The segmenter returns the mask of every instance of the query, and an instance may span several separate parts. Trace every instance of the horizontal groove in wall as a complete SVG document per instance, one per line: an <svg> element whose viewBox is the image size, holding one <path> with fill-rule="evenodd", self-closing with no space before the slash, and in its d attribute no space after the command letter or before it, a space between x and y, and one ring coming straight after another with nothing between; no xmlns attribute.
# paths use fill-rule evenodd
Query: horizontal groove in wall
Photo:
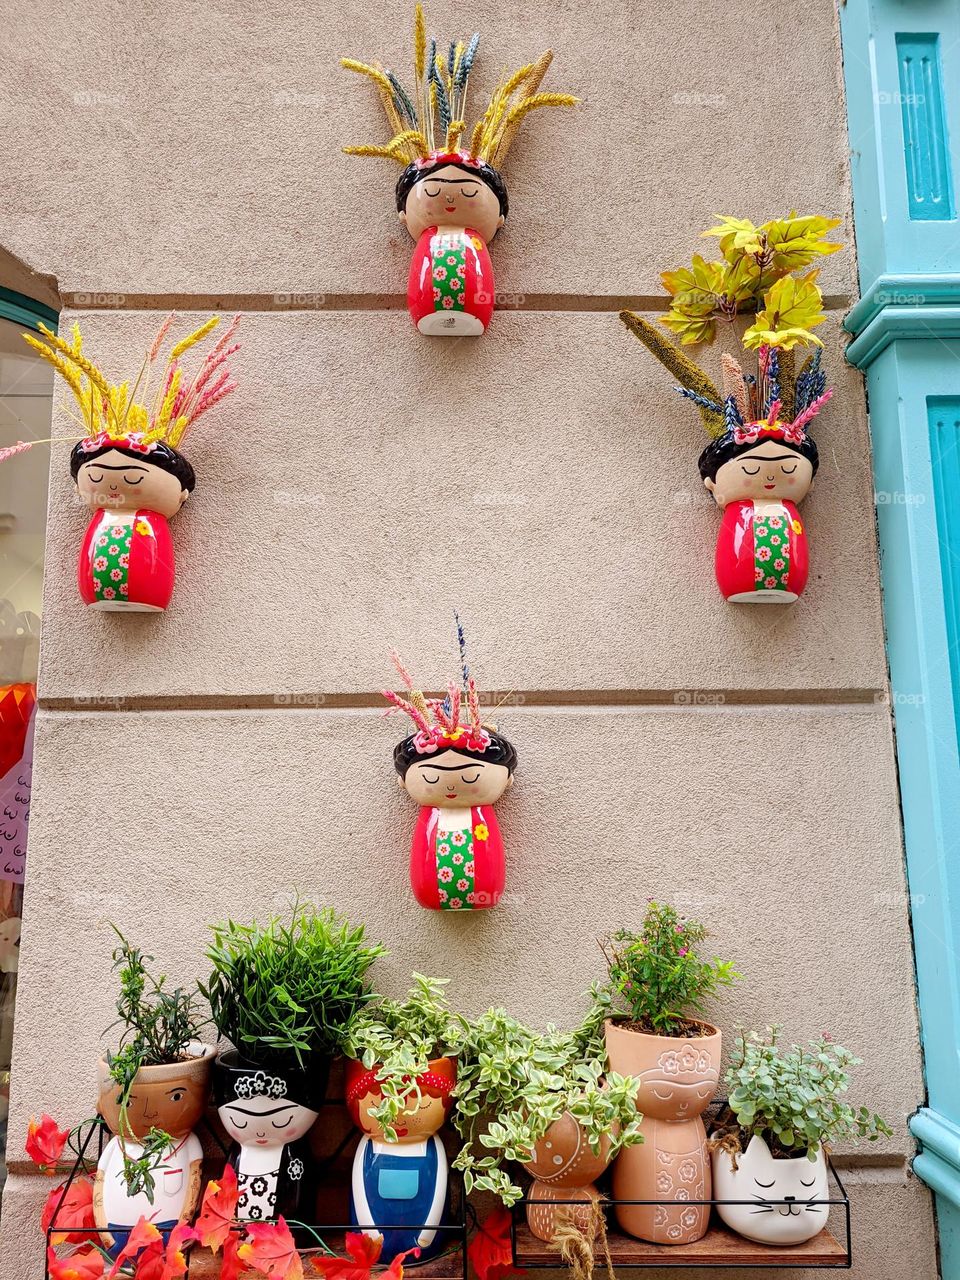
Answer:
<svg viewBox="0 0 960 1280"><path fill-rule="evenodd" d="M758 707L810 708L887 707L888 697L884 690L869 688L840 689L734 690L685 688L666 690L510 690L482 708L486 716L502 709L507 713L524 708L630 709L647 707L692 711ZM42 710L61 712L188 711L283 710L342 710L383 709L384 701L378 692L335 693L303 691L294 693L162 695L127 696L117 695L83 695L38 699ZM446 691L435 691L427 696L442 697Z"/></svg>
<svg viewBox="0 0 960 1280"><path fill-rule="evenodd" d="M405 294L325 293L321 291L295 290L253 294L239 293L128 293L105 290L62 292L61 297L64 309L106 311L158 310L201 311L280 312L402 310L406 308ZM498 304L500 312L614 312L625 309L649 312L665 311L670 299L663 295L590 295L504 292L505 302ZM826 310L848 310L853 300L847 295L832 295L823 298Z"/></svg>

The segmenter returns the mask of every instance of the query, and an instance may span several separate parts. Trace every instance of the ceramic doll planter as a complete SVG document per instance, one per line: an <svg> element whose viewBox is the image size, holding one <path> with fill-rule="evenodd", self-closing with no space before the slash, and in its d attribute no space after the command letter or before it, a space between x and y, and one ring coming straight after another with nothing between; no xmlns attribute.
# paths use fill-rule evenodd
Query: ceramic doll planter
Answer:
<svg viewBox="0 0 960 1280"><path fill-rule="evenodd" d="M315 1217L316 1184L314 1162L307 1136L318 1117L326 1090L330 1062L322 1058L309 1070L284 1069L256 1064L230 1050L217 1057L213 1072L214 1098L220 1119L233 1143L227 1159L236 1172L239 1192L236 1217L241 1221L263 1221L282 1216L289 1221L312 1222Z"/></svg>
<svg viewBox="0 0 960 1280"><path fill-rule="evenodd" d="M606 1134L601 1140L599 1152L593 1152L583 1127L569 1112L565 1112L548 1130L535 1147L533 1159L523 1166L534 1180L527 1195L527 1223L532 1234L543 1241L553 1242L560 1221L569 1220L588 1240L595 1238L598 1228L595 1206L600 1194L593 1184L606 1170L610 1162L611 1141ZM583 1208L573 1205L570 1201L583 1203Z"/></svg>
<svg viewBox="0 0 960 1280"><path fill-rule="evenodd" d="M394 708L412 717L418 731L402 740L394 749L394 762L400 785L420 807L410 853L410 880L418 904L432 910L466 911L495 907L506 884L504 850L494 806L511 786L518 757L512 744L492 727L482 723L479 699L472 677L465 676L465 692L450 683L446 700L428 700L414 685L398 657L393 656L409 695L405 698L388 689L382 692Z"/></svg>
<svg viewBox="0 0 960 1280"><path fill-rule="evenodd" d="M237 316L205 357L192 380L185 379L181 356L206 338L220 321L215 316L172 348L164 366L158 366L159 354L173 317L164 322L132 384L113 385L84 354L77 325L69 342L41 325L41 338L25 333L25 340L54 366L72 392L88 434L73 447L69 467L81 503L92 514L80 550L77 572L79 594L88 608L96 611L154 613L167 609L175 586L175 559L169 524L195 488L195 472L178 447L196 420L235 389L226 361L239 347L230 343L239 321ZM157 381L155 396L147 403L151 374Z"/></svg>
<svg viewBox="0 0 960 1280"><path fill-rule="evenodd" d="M520 125L530 111L544 106L573 106L577 100L569 95L538 92L553 56L549 51L499 84L487 108L468 133L465 112L468 84L480 40L477 34L468 42L455 42L439 54L436 40L427 40L422 6L415 9L413 92L409 94L393 71L344 58L342 66L370 77L376 83L393 137L385 146L345 147L347 154L387 157L403 167L396 188L397 213L416 245L408 279L408 309L419 332L436 336L476 336L486 331L494 311L495 288L488 247L507 217L509 204L501 169Z"/></svg>
<svg viewBox="0 0 960 1280"><path fill-rule="evenodd" d="M125 1245L128 1234L143 1215L166 1234L180 1222L191 1218L200 1202L202 1147L193 1130L203 1116L208 1099L213 1053L212 1047L196 1045L197 1055L177 1063L141 1067L134 1081L127 1105L122 1136L120 1130L119 1084L112 1078L107 1062L101 1059L98 1065L98 1110L113 1135L102 1151L98 1164L94 1193L94 1216L104 1244L114 1255ZM154 1185L152 1202L143 1190L131 1196L123 1175L124 1153L132 1160L141 1157L143 1142L154 1128L167 1132L174 1142L151 1167Z"/></svg>
<svg viewBox="0 0 960 1280"><path fill-rule="evenodd" d="M827 1165L822 1146L812 1162L806 1154L793 1158L774 1158L763 1138L754 1133L745 1151L734 1154L719 1145L712 1153L714 1186L719 1216L726 1225L749 1240L771 1245L796 1245L812 1239L826 1226L829 1212L829 1195ZM722 1201L743 1201L752 1203L733 1204Z"/></svg>
<svg viewBox="0 0 960 1280"><path fill-rule="evenodd" d="M383 1130L373 1113L382 1101L376 1066L367 1070L360 1062L349 1061L346 1070L346 1100L352 1118L363 1134L353 1162L351 1189L351 1221L369 1237L384 1236L380 1262L388 1265L398 1255L412 1249L420 1249L419 1261L424 1261L443 1250L447 1234L436 1229L449 1220L448 1162L439 1134L451 1106L452 1091L456 1083L456 1062L450 1058L432 1060L417 1080L420 1097L400 1115L394 1125L397 1142L386 1142Z"/></svg>
<svg viewBox="0 0 960 1280"><path fill-rule="evenodd" d="M711 1167L702 1113L713 1097L718 1079L721 1054L721 1031L704 1022L702 1037L669 1037L633 1031L609 1021L604 1026L610 1069L641 1081L637 1099L643 1142L622 1151L613 1166L613 1199L657 1201L655 1205L616 1205L616 1217L624 1232L657 1244L688 1244L697 1241L708 1231L710 1206L685 1203L711 1199Z"/></svg>

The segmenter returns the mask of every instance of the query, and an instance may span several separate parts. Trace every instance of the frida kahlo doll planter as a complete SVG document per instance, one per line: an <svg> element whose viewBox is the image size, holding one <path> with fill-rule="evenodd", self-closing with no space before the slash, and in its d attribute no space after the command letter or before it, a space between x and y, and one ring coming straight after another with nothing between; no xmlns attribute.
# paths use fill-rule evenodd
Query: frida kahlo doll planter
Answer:
<svg viewBox="0 0 960 1280"><path fill-rule="evenodd" d="M98 1111L113 1134L99 1158L94 1190L94 1218L104 1244L115 1256L126 1242L130 1232L142 1216L166 1233L193 1215L200 1201L202 1146L193 1131L206 1109L213 1059L211 1046L197 1046L197 1055L176 1063L141 1067L134 1080L124 1114L121 1135L120 1088L103 1058L98 1065ZM144 1190L131 1195L124 1177L124 1156L134 1160L143 1156L143 1144L153 1129L165 1131L173 1141L151 1164L154 1185L151 1200Z"/></svg>
<svg viewBox="0 0 960 1280"><path fill-rule="evenodd" d="M691 360L648 322L630 312L622 312L623 322L682 383L678 390L697 404L710 441L699 457L699 471L704 484L723 513L715 551L715 576L721 592L728 603L787 604L797 601L806 586L809 568L807 533L798 508L811 489L819 464L817 446L807 430L809 423L830 398L817 349L799 374L794 376L792 352L762 345L758 354L758 376L747 376L732 355L722 356L723 394Z"/></svg>
<svg viewBox="0 0 960 1280"><path fill-rule="evenodd" d="M170 316L160 328L130 392L129 383L113 385L83 353L81 334L75 324L70 343L42 325L40 338L24 334L26 341L53 365L73 393L88 434L73 447L69 467L81 503L91 514L78 559L77 578L80 595L89 610L120 612L161 612L169 605L175 582L175 559L169 524L196 487L194 470L178 448L193 423L235 388L226 361L239 347L230 343L239 321L237 316L205 357L192 380L186 382L180 358L219 325L215 316L174 346L160 372L155 396L149 400L151 374L156 376L159 353L174 317Z"/></svg>
<svg viewBox="0 0 960 1280"><path fill-rule="evenodd" d="M456 1063L451 1057L432 1060L416 1082L419 1093L393 1125L397 1140L389 1143L374 1113L382 1100L376 1065L370 1070L357 1061L348 1062L346 1074L346 1101L353 1121L363 1134L353 1161L351 1188L351 1220L365 1235L384 1237L380 1261L387 1265L398 1255L419 1248L421 1262L443 1250L446 1234L436 1228L448 1222L449 1190L447 1157L439 1134L450 1108L456 1077Z"/></svg>
<svg viewBox="0 0 960 1280"><path fill-rule="evenodd" d="M291 1221L312 1222L315 1217L316 1182L315 1164L307 1137L319 1114L326 1091L330 1063L322 1057L311 1070L259 1066L231 1050L221 1054L214 1065L214 1098L219 1117L232 1141L228 1159L237 1174L238 1191L237 1216L239 1221L265 1221L282 1216Z"/></svg>
<svg viewBox="0 0 960 1280"><path fill-rule="evenodd" d="M436 40L427 41L422 6L415 9L413 94L407 91L393 71L344 58L342 66L370 77L377 86L393 137L385 146L345 147L346 153L387 158L403 166L396 188L396 211L416 245L408 280L408 310L420 333L439 336L476 336L486 331L494 311L495 288L488 246L506 220L510 203L501 170L517 131L528 112L543 106L573 106L577 100L569 95L538 92L553 56L550 51L500 82L487 108L468 135L465 112L468 85L480 38L450 43L449 50L439 53Z"/></svg>
<svg viewBox="0 0 960 1280"><path fill-rule="evenodd" d="M394 708L411 716L418 731L400 741L394 751L394 762L400 785L420 807L411 847L410 880L417 903L429 909L458 911L490 908L498 903L505 884L504 848L493 806L512 785L518 756L513 745L493 728L482 723L478 696L472 676L465 679L465 694L451 682L446 699L427 699L414 685L398 657L393 657L408 690L407 699L387 689L382 692ZM461 722L461 712L467 711L466 722Z"/></svg>

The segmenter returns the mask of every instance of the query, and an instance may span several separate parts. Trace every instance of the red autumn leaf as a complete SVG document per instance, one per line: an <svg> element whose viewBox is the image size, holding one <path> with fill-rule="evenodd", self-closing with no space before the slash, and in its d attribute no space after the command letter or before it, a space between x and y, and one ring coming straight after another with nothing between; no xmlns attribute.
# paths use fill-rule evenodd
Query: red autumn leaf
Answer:
<svg viewBox="0 0 960 1280"><path fill-rule="evenodd" d="M99 1236L81 1228L93 1228L95 1224L93 1209L93 1182L88 1178L80 1176L71 1181L64 1194L64 1184L60 1184L50 1192L41 1216L41 1228L45 1234L56 1216L56 1229L50 1236L50 1244L96 1242Z"/></svg>
<svg viewBox="0 0 960 1280"><path fill-rule="evenodd" d="M152 1259L145 1270L139 1263L136 1273L136 1280L177 1280L187 1274L187 1260L184 1250L185 1244L198 1239L197 1232L187 1223L181 1222L170 1232L166 1245L161 1251L155 1266Z"/></svg>
<svg viewBox="0 0 960 1280"><path fill-rule="evenodd" d="M312 1259L314 1268L328 1280L370 1280L372 1268L379 1260L383 1244L382 1236L375 1237L362 1233L348 1233L345 1242L349 1259L339 1258L316 1257ZM389 1276L393 1280L401 1280L403 1273L403 1262L410 1255L419 1256L420 1249L412 1249L396 1256L388 1269L383 1275L382 1280Z"/></svg>
<svg viewBox="0 0 960 1280"><path fill-rule="evenodd" d="M25 1149L27 1155L46 1173L52 1175L54 1171L53 1167L59 1159L71 1131L59 1131L54 1120L45 1113L38 1124L32 1117L29 1123Z"/></svg>
<svg viewBox="0 0 960 1280"><path fill-rule="evenodd" d="M244 1267L238 1257L238 1251L242 1238L235 1232L230 1232L223 1241L223 1254L220 1275L220 1280L237 1280Z"/></svg>
<svg viewBox="0 0 960 1280"><path fill-rule="evenodd" d="M134 1280L161 1280L164 1262L164 1246L161 1238L148 1244L138 1255L133 1265L133 1272Z"/></svg>
<svg viewBox="0 0 960 1280"><path fill-rule="evenodd" d="M66 1258L59 1258L52 1247L48 1247L47 1256L50 1280L101 1280L104 1270L104 1257L97 1249L78 1250Z"/></svg>
<svg viewBox="0 0 960 1280"><path fill-rule="evenodd" d="M479 1280L499 1280L516 1273L512 1255L511 1236L511 1213L507 1208L499 1207L492 1210L478 1226L478 1230L468 1246L468 1258Z"/></svg>
<svg viewBox="0 0 960 1280"><path fill-rule="evenodd" d="M140 1254L149 1247L152 1253L156 1255L158 1242L162 1254L162 1237L157 1227L148 1221L142 1215L130 1233L127 1242L118 1255L108 1275L107 1280L114 1280L121 1268L132 1259L139 1259Z"/></svg>
<svg viewBox="0 0 960 1280"><path fill-rule="evenodd" d="M238 1193L236 1173L232 1165L227 1164L220 1179L208 1181L204 1194L200 1212L195 1223L198 1238L203 1245L216 1253L229 1235L235 1222Z"/></svg>
<svg viewBox="0 0 960 1280"><path fill-rule="evenodd" d="M285 1220L281 1215L275 1223L262 1223L250 1222L246 1224L247 1240L237 1249L237 1256L243 1264L258 1271L270 1280L303 1280L302 1261Z"/></svg>

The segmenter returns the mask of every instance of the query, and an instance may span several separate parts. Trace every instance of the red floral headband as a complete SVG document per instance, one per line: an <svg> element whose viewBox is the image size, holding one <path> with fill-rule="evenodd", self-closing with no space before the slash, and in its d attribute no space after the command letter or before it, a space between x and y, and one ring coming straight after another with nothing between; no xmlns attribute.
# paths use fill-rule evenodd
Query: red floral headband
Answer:
<svg viewBox="0 0 960 1280"><path fill-rule="evenodd" d="M95 436L83 438L78 444L82 451L88 453L111 447L131 450L144 454L149 454L157 448L157 441L144 442L142 433L131 433L113 437L104 431Z"/></svg>

